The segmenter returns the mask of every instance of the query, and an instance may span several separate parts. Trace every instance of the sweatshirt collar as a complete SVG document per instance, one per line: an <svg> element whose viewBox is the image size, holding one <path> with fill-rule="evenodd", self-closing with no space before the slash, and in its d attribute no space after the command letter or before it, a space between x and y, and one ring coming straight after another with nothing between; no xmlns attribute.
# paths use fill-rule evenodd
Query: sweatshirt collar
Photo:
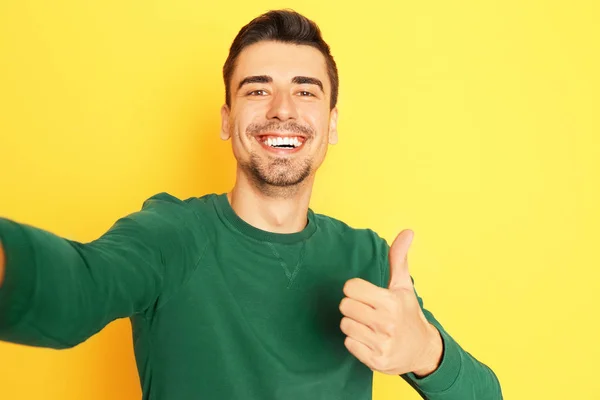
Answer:
<svg viewBox="0 0 600 400"><path fill-rule="evenodd" d="M241 233L257 240L262 241L286 244L291 244L299 242L309 238L316 230L316 225L313 211L309 207L307 215L307 224L301 231L287 234L277 233L262 230L251 225L238 216L231 206L226 193L216 195L216 204L217 208L222 214L230 225Z"/></svg>

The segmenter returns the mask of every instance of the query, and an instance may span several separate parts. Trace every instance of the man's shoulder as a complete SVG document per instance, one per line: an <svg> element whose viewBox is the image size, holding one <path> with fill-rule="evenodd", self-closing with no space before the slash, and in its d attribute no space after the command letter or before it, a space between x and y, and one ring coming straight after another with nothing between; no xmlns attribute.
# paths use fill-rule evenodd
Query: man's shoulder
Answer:
<svg viewBox="0 0 600 400"><path fill-rule="evenodd" d="M138 220L145 220L154 224L169 225L179 229L188 228L192 230L201 230L206 233L206 225L211 219L214 212L214 202L212 201L215 194L207 194L200 197L191 197L182 199L168 192L161 192L151 196L144 201L140 212L134 213Z"/></svg>
<svg viewBox="0 0 600 400"><path fill-rule="evenodd" d="M321 235L319 238L319 245L331 251L333 249L338 256L345 257L349 257L346 261L359 266L366 266L367 270L362 270L365 275L357 274L359 275L373 283L382 286L386 283L385 272L383 267L389 247L385 239L372 229L368 228L357 228L347 223L335 218L321 214L315 214L315 218Z"/></svg>
<svg viewBox="0 0 600 400"><path fill-rule="evenodd" d="M207 194L200 197L191 197L183 199L167 192L162 192L155 194L148 198L143 202L142 209L152 208L166 211L169 210L177 210L182 211L187 210L191 210L191 206L198 207L209 207L212 199L217 194Z"/></svg>
<svg viewBox="0 0 600 400"><path fill-rule="evenodd" d="M318 228L324 232L325 234L332 235L351 241L367 241L379 245L386 242L381 236L371 228L358 228L339 219L324 214L314 213L314 217Z"/></svg>

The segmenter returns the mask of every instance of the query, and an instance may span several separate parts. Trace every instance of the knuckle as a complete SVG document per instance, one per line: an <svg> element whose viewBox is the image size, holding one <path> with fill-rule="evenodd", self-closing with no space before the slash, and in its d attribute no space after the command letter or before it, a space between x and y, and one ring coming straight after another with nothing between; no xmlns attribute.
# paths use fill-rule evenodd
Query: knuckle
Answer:
<svg viewBox="0 0 600 400"><path fill-rule="evenodd" d="M347 280L344 285L343 287L343 291L346 295L347 294L353 290L356 285L358 278L352 278L348 280Z"/></svg>
<svg viewBox="0 0 600 400"><path fill-rule="evenodd" d="M346 337L344 341L345 346L349 349L352 347L352 342L350 337Z"/></svg>
<svg viewBox="0 0 600 400"><path fill-rule="evenodd" d="M380 320L382 321L377 321L376 325L376 329L380 332L389 336L390 336L394 333L396 328L395 324L391 321L387 320Z"/></svg>
<svg viewBox="0 0 600 400"><path fill-rule="evenodd" d="M341 329L343 332L347 332L349 330L351 323L350 319L346 317L343 317L340 324Z"/></svg>
<svg viewBox="0 0 600 400"><path fill-rule="evenodd" d="M379 355L383 356L385 355L389 355L391 352L391 344L389 340L384 340L386 341L382 341L378 347Z"/></svg>
<svg viewBox="0 0 600 400"><path fill-rule="evenodd" d="M382 354L383 355L377 355L373 357L372 362L372 363L375 368L376 369L380 371L388 369L389 359L387 356Z"/></svg>
<svg viewBox="0 0 600 400"><path fill-rule="evenodd" d="M342 299L339 305L339 308L342 313L348 308L348 303L349 299L346 297Z"/></svg>

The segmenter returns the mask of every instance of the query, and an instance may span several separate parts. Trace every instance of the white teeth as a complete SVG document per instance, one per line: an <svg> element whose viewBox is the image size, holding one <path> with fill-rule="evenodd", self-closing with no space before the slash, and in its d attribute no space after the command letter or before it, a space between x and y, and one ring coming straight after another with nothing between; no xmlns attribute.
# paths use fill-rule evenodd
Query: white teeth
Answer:
<svg viewBox="0 0 600 400"><path fill-rule="evenodd" d="M272 147L287 146L299 147L303 144L298 137L267 137L263 142L264 144Z"/></svg>

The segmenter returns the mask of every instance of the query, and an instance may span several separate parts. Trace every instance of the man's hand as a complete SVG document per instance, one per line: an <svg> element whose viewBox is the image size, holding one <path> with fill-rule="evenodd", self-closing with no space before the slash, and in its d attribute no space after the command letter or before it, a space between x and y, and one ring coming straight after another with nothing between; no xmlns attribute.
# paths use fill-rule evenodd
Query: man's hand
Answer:
<svg viewBox="0 0 600 400"><path fill-rule="evenodd" d="M389 254L390 279L387 290L359 278L348 280L343 289L346 297L340 302L340 310L344 316L341 321L341 329L346 335L345 345L352 354L372 370L395 375L412 372L421 377L428 375L438 368L443 351L443 343L438 330L428 322L422 312L416 296L408 268L407 255L413 236L413 232L405 229L397 237L391 246Z"/></svg>

